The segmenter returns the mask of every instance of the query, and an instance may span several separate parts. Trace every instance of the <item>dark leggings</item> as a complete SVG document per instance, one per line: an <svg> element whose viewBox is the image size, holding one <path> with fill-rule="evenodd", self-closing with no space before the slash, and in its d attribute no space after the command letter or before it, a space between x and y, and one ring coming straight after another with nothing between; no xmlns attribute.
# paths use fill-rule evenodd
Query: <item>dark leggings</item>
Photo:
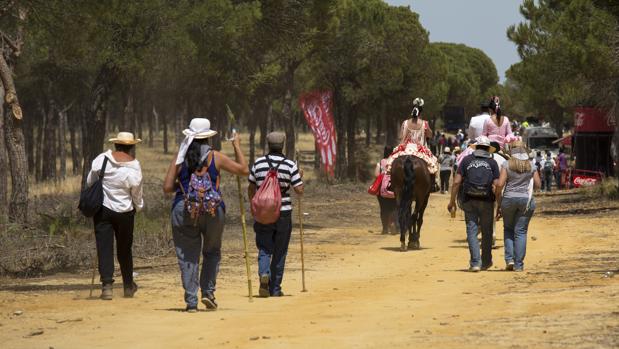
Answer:
<svg viewBox="0 0 619 349"><path fill-rule="evenodd" d="M388 233L391 226L395 224L397 211L397 207L395 198L385 198L380 196L377 196L380 208L380 212L382 227L382 233Z"/></svg>
<svg viewBox="0 0 619 349"><path fill-rule="evenodd" d="M449 191L449 183L451 175L451 170L441 170L440 173L440 188L441 192Z"/></svg>
<svg viewBox="0 0 619 349"><path fill-rule="evenodd" d="M114 237L116 238L117 246L117 257L120 267L124 286L129 286L133 281L133 268L132 249L133 235L135 211L120 213L111 210L105 207L103 207L94 217L95 234L98 258L98 264L101 281L104 284L109 284L114 282L113 276L114 272Z"/></svg>

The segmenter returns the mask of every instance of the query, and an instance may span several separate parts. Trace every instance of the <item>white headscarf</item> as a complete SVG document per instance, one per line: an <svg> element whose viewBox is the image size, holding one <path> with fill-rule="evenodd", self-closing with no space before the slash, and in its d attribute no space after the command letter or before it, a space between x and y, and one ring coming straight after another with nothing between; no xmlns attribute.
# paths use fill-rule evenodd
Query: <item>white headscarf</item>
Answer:
<svg viewBox="0 0 619 349"><path fill-rule="evenodd" d="M182 164L184 162L187 151L190 145L193 141L196 135L210 131L210 127L205 129L195 130L190 128L185 130L185 139L181 142L176 161L176 165Z"/></svg>

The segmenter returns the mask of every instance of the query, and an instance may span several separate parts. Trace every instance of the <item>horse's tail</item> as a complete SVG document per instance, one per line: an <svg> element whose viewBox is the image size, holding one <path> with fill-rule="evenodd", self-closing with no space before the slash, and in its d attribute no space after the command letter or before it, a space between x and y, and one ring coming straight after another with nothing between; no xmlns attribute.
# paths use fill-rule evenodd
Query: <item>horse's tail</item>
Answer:
<svg viewBox="0 0 619 349"><path fill-rule="evenodd" d="M412 203L414 194L413 189L415 178L415 173L412 159L409 157L407 157L403 165L404 178L404 182L403 187L401 191L399 211L399 221L402 231L409 228L410 223L410 219L412 211Z"/></svg>
<svg viewBox="0 0 619 349"><path fill-rule="evenodd" d="M404 168L404 183L402 193L402 197L403 201L407 201L408 202L412 201L413 195L413 190L415 179L415 173L412 159L409 157L407 157L404 163L403 170Z"/></svg>

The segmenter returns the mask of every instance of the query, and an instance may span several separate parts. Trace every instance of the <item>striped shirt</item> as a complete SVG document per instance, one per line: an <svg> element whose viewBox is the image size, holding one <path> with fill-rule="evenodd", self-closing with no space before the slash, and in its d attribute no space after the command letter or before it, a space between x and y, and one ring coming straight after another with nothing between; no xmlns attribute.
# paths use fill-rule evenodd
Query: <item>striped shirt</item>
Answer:
<svg viewBox="0 0 619 349"><path fill-rule="evenodd" d="M276 154L272 153L267 155L270 162L273 167L278 167L278 179L282 194L282 203L280 211L292 211L292 201L288 192L291 187L296 187L302 185L303 183L301 179L297 165L291 160L287 159L280 154ZM258 189L265 178L270 167L268 162L266 156L258 158L252 166L248 179L250 183L255 184Z"/></svg>

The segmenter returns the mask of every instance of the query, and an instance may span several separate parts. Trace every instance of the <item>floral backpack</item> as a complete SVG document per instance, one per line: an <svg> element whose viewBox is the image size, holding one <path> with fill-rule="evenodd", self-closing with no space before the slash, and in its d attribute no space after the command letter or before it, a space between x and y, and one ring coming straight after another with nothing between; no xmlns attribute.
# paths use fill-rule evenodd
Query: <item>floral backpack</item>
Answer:
<svg viewBox="0 0 619 349"><path fill-rule="evenodd" d="M180 186L183 193L185 206L186 211L190 214L191 218L195 221L201 216L207 213L214 217L217 209L223 200L220 194L216 189L219 184L219 177L215 187L208 172L208 166L204 166L200 169L192 172L186 193L182 185Z"/></svg>

